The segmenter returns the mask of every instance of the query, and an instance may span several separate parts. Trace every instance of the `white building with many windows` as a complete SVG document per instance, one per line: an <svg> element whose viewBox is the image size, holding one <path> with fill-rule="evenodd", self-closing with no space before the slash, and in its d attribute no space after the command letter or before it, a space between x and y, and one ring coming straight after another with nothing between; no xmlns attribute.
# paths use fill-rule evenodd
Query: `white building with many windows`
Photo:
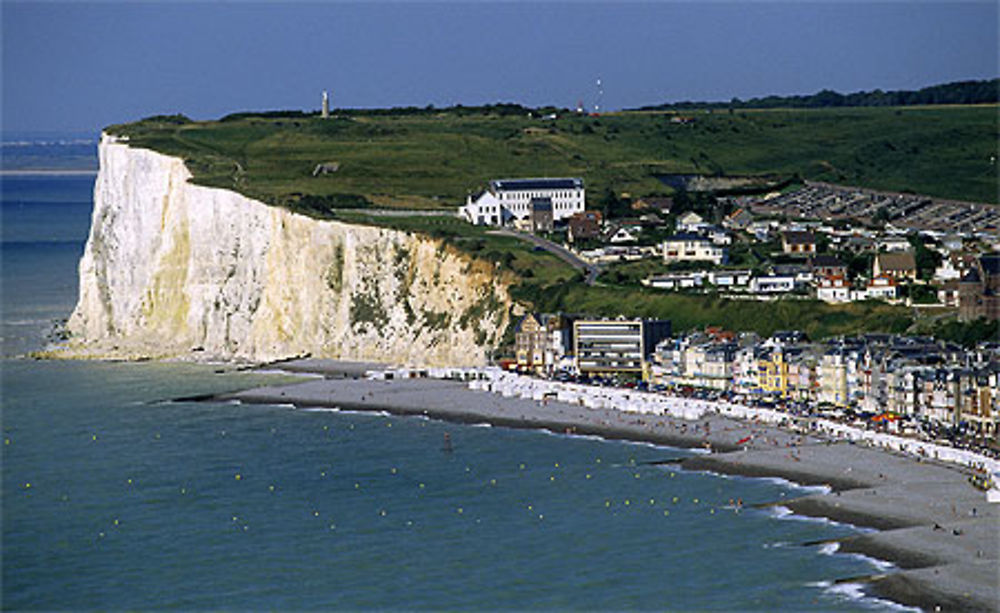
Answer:
<svg viewBox="0 0 1000 613"><path fill-rule="evenodd" d="M728 254L726 248L714 245L708 238L688 233L681 233L666 239L661 246L665 263L692 261L705 261L720 265L726 262Z"/></svg>
<svg viewBox="0 0 1000 613"><path fill-rule="evenodd" d="M585 192L583 180L579 178L532 178L530 179L506 179L490 181L488 189L480 193L468 196L466 204L459 208L459 216L476 225L505 225L512 221L530 218L533 210L532 202L547 199L551 200L553 222L566 219L585 210Z"/></svg>
<svg viewBox="0 0 1000 613"><path fill-rule="evenodd" d="M659 342L670 335L671 325L669 321L663 320L581 320L574 322L574 352L578 373L586 374L643 373L646 362L646 356L651 353Z"/></svg>

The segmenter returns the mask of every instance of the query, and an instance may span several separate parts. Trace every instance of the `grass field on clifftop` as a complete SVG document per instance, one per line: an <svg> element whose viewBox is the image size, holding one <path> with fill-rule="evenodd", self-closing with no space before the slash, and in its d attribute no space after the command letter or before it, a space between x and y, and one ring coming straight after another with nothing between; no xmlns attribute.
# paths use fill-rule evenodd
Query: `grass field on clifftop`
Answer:
<svg viewBox="0 0 1000 613"><path fill-rule="evenodd" d="M184 158L197 183L234 190L269 203L312 215L421 233L517 275L519 282L512 293L526 308L601 316L659 317L673 320L675 331L716 325L768 334L787 327L804 330L814 338L868 331L903 332L914 324L914 314L904 307L875 303L830 306L812 301L787 301L765 304L657 291L630 285L584 285L582 276L559 259L524 242L445 216L386 216L364 210L373 207L451 210L492 178L543 176L580 176L586 181L589 205L597 205L607 190L636 197L670 191L655 175L675 173L790 176L957 199L997 203L995 162L998 125L997 106L931 107L685 112L696 120L688 125L670 122L674 114L634 112L592 117L567 115L555 121L529 118L526 114L485 113L467 109L432 112L350 112L325 120L315 116L237 116L218 121L194 122L181 118L162 117L109 128L110 133L129 136L129 144ZM338 171L318 178L311 175L318 163L337 163Z"/></svg>
<svg viewBox="0 0 1000 613"><path fill-rule="evenodd" d="M674 114L631 112L592 117L569 114L552 121L518 115L448 110L438 112L369 114L350 112L324 120L314 116L241 116L220 121L193 122L163 118L110 127L111 133L128 135L132 144L185 158L198 183L232 189L270 203L313 212L369 204L410 208L454 207L492 178L540 176L581 176L586 182L589 199L596 202L608 189L635 197L670 191L654 175L672 173L696 173L721 175L774 174L973 201L998 202L994 156L998 137L997 106L974 106L689 112L694 124L670 123ZM317 163L337 162L339 170L322 177L311 176Z"/></svg>

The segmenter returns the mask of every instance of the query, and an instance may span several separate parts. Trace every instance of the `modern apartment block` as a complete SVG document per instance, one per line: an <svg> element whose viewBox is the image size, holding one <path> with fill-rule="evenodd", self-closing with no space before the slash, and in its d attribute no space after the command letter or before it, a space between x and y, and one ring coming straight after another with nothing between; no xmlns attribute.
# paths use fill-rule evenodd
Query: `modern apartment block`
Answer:
<svg viewBox="0 0 1000 613"><path fill-rule="evenodd" d="M642 373L648 356L660 340L669 337L671 330L671 322L664 320L579 320L574 323L574 348L577 367L581 374Z"/></svg>

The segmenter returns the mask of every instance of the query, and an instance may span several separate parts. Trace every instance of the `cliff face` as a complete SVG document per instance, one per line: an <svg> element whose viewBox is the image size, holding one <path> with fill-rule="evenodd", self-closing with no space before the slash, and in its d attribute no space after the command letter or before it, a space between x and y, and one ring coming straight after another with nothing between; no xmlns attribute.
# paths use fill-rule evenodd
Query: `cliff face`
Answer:
<svg viewBox="0 0 1000 613"><path fill-rule="evenodd" d="M144 356L265 361L308 353L313 356L427 365L481 365L488 350L495 346L508 322L509 296L506 283L495 275L491 266L446 249L438 241L392 230L311 219L260 203L237 193L188 183L190 175L182 160L118 143L105 135L99 147L100 164L91 230L80 266L80 299L68 323L71 354L131 358Z"/></svg>

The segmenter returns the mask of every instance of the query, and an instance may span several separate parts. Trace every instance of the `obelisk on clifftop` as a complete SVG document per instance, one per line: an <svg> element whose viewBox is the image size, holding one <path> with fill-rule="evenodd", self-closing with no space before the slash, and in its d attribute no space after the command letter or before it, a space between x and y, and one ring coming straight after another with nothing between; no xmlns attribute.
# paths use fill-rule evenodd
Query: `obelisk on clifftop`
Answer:
<svg viewBox="0 0 1000 613"><path fill-rule="evenodd" d="M322 106L321 117L326 120L329 116L329 97L327 91L324 90L322 96Z"/></svg>

